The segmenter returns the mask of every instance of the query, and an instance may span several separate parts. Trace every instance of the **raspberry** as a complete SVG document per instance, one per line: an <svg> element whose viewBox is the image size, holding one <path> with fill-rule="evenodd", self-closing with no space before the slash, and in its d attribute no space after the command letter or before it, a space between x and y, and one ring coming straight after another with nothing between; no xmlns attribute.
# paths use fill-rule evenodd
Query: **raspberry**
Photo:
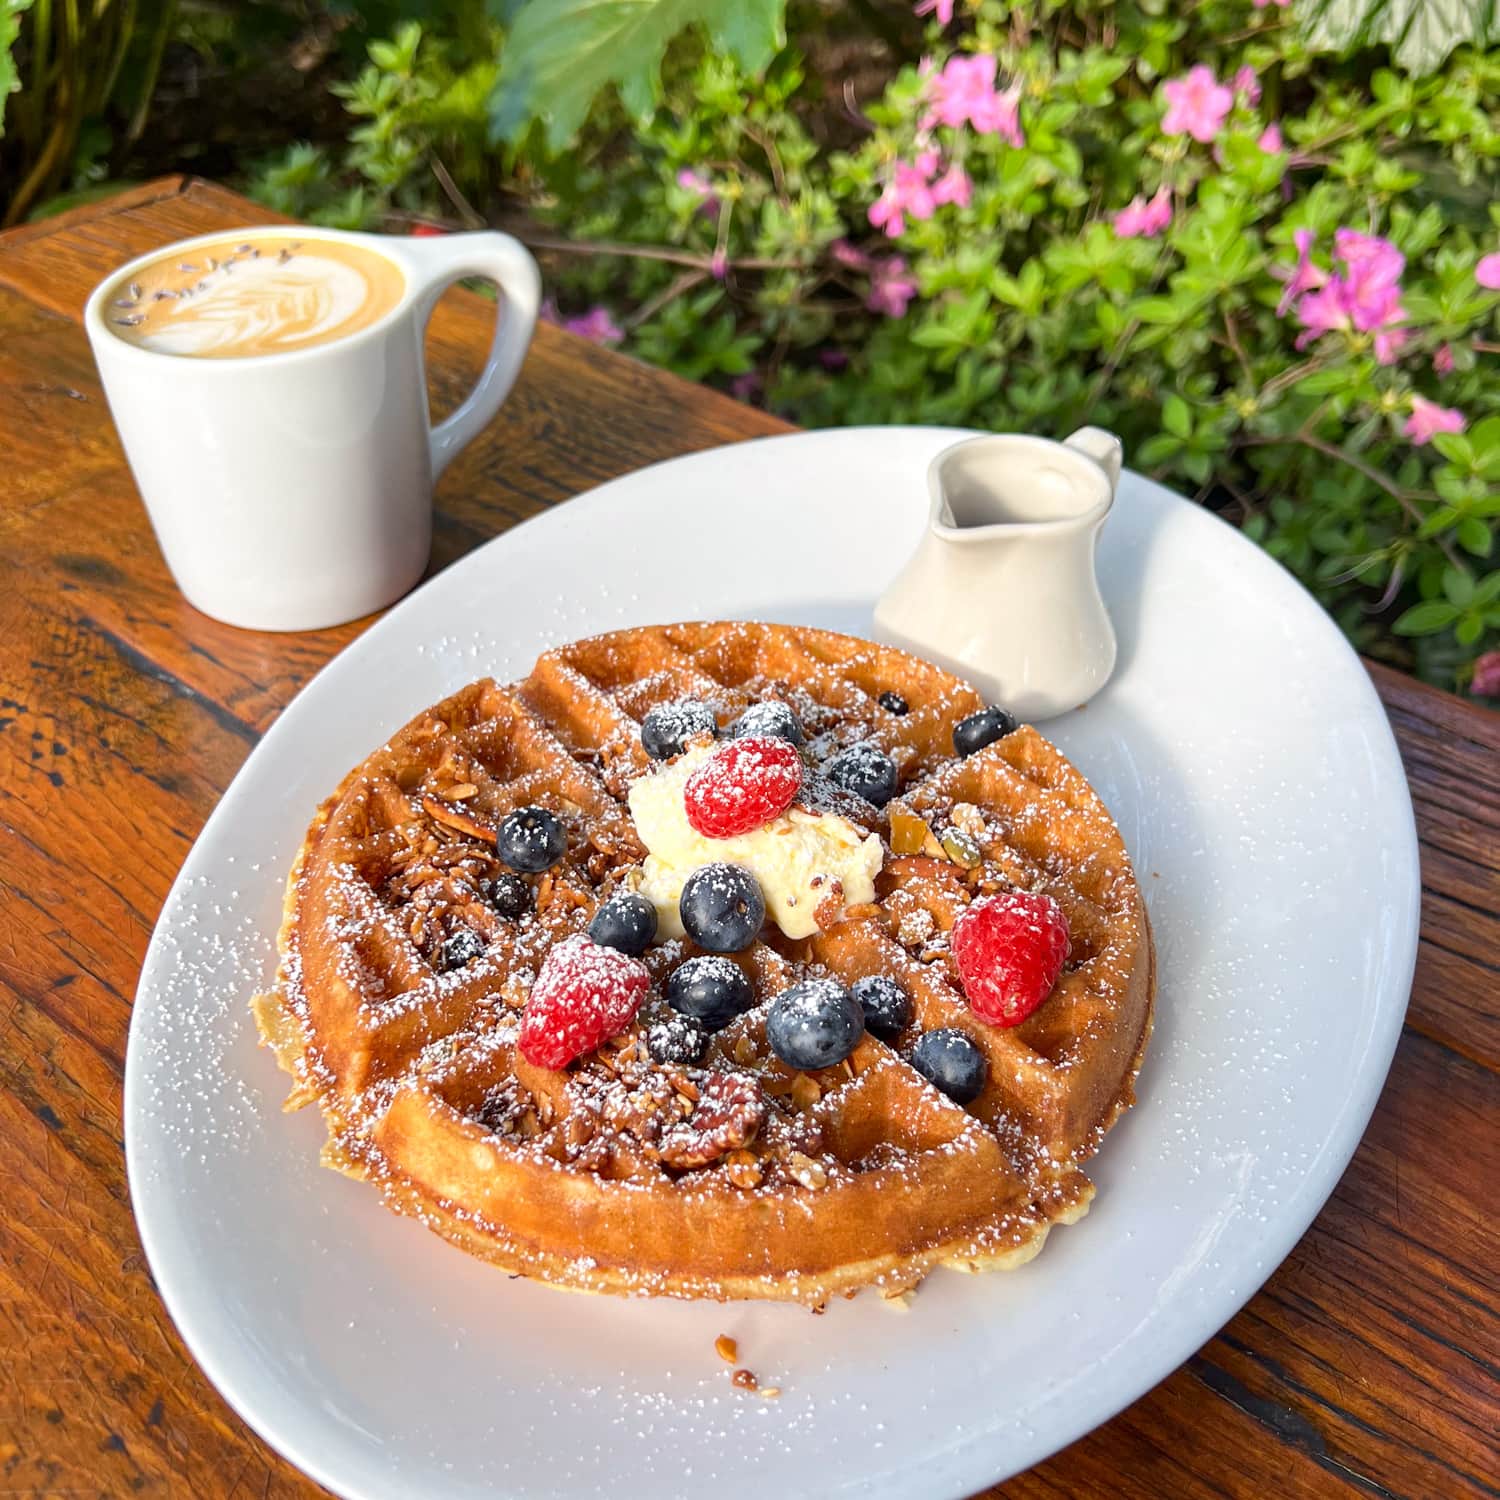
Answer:
<svg viewBox="0 0 1500 1500"><path fill-rule="evenodd" d="M683 790L687 820L698 833L708 838L728 838L754 830L783 813L791 804L802 784L802 763L796 747L784 739L766 737L748 737L725 742L689 777Z"/></svg>
<svg viewBox="0 0 1500 1500"><path fill-rule="evenodd" d="M1016 891L984 897L971 904L953 924L950 944L970 1007L982 1020L1001 1027L1013 1027L1028 1018L1052 992L1068 954L1070 937L1067 919L1057 902L1049 896Z"/></svg>
<svg viewBox="0 0 1500 1500"><path fill-rule="evenodd" d="M624 1030L634 1018L649 987L649 973L643 964L615 949L602 946L578 934L550 948L533 985L521 1021L518 1046L528 1063L557 1070Z"/></svg>

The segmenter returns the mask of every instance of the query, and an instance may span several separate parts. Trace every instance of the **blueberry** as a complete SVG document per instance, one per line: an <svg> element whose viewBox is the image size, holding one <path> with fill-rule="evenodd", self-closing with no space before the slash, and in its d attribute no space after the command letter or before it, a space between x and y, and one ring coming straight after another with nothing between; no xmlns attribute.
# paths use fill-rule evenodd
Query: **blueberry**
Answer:
<svg viewBox="0 0 1500 1500"><path fill-rule="evenodd" d="M802 1070L828 1068L846 1059L864 1035L865 1025L861 1006L848 991L832 980L809 980L790 987L775 999L766 1016L766 1037L772 1049L785 1065Z"/></svg>
<svg viewBox="0 0 1500 1500"><path fill-rule="evenodd" d="M563 825L553 813L541 807L525 807L510 813L501 823L497 838L497 850L502 861L513 869L529 873L536 873L549 868L561 858L566 849L566 835Z"/></svg>
<svg viewBox="0 0 1500 1500"><path fill-rule="evenodd" d="M890 756L871 742L860 742L841 751L826 764L824 771L829 780L878 807L884 806L896 792L898 783L897 769Z"/></svg>
<svg viewBox="0 0 1500 1500"><path fill-rule="evenodd" d="M861 976L851 987L851 992L862 1008L866 1029L881 1039L892 1040L911 1023L913 1012L912 1002L906 991L893 979L885 974Z"/></svg>
<svg viewBox="0 0 1500 1500"><path fill-rule="evenodd" d="M502 873L488 883L487 894L491 904L500 916L514 920L524 917L533 908L533 897L531 889L525 881L513 874Z"/></svg>
<svg viewBox="0 0 1500 1500"><path fill-rule="evenodd" d="M450 971L464 967L485 953L487 943L478 933L468 928L458 928L443 942L440 959L443 970Z"/></svg>
<svg viewBox="0 0 1500 1500"><path fill-rule="evenodd" d="M619 892L600 906L589 925L588 934L599 945L612 948L632 956L640 956L654 940L657 928L657 912L653 904L643 896L632 892Z"/></svg>
<svg viewBox="0 0 1500 1500"><path fill-rule="evenodd" d="M909 706L906 699L900 694L892 690L885 690L880 693L877 700L881 707L896 716L905 716L909 711Z"/></svg>
<svg viewBox="0 0 1500 1500"><path fill-rule="evenodd" d="M647 1051L655 1062L668 1064L693 1065L701 1061L708 1042L708 1031L687 1015L676 1014L650 1025L646 1032Z"/></svg>
<svg viewBox="0 0 1500 1500"><path fill-rule="evenodd" d="M717 721L713 710L699 700L685 699L656 705L645 716L640 727L642 745L653 760L664 760L681 753L688 741L702 734L714 735L717 731Z"/></svg>
<svg viewBox="0 0 1500 1500"><path fill-rule="evenodd" d="M680 917L687 934L701 947L713 953L737 952L749 948L765 920L764 899L755 878L740 866L724 863L715 863L695 869L683 885L679 902Z"/></svg>
<svg viewBox="0 0 1500 1500"><path fill-rule="evenodd" d="M744 972L729 959L715 955L689 958L670 975L665 988L666 1001L675 1011L694 1020L709 1031L718 1031L754 1004L754 990Z"/></svg>
<svg viewBox="0 0 1500 1500"><path fill-rule="evenodd" d="M729 733L732 738L757 737L770 737L786 740L799 747L805 743L804 729L796 713L785 703L773 699L754 704L743 711L730 727Z"/></svg>
<svg viewBox="0 0 1500 1500"><path fill-rule="evenodd" d="M967 757L1016 730L1019 722L1003 708L987 707L964 718L953 728L953 745L960 756Z"/></svg>
<svg viewBox="0 0 1500 1500"><path fill-rule="evenodd" d="M988 1066L984 1053L965 1031L954 1028L943 1028L924 1033L912 1049L909 1059L914 1068L950 1098L961 1104L970 1102L980 1094L987 1080Z"/></svg>

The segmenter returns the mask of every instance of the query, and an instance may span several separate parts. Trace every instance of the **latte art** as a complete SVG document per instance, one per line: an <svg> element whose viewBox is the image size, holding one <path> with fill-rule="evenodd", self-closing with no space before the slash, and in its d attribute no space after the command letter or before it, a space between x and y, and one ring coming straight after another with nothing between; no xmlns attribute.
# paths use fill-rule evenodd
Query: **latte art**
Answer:
<svg viewBox="0 0 1500 1500"><path fill-rule="evenodd" d="M133 273L112 291L105 317L112 331L126 341L159 353L198 358L237 358L298 350L344 338L380 320L402 300L406 279L395 263L359 244L290 234L232 238L177 251Z"/></svg>

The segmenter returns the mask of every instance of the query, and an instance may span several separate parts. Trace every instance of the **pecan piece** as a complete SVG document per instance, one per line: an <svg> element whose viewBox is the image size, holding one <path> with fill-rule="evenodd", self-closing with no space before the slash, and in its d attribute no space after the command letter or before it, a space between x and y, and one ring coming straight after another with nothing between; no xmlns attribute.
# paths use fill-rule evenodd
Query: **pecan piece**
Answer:
<svg viewBox="0 0 1500 1500"><path fill-rule="evenodd" d="M672 1168L704 1167L730 1152L745 1147L755 1136L766 1119L767 1104L756 1080L737 1074L707 1073L699 1085L699 1096L688 1119L668 1126L656 1146L661 1160Z"/></svg>
<svg viewBox="0 0 1500 1500"><path fill-rule="evenodd" d="M461 806L443 801L436 797L424 793L421 800L424 812L436 822L445 827L477 839L492 845L496 843L496 830L482 822Z"/></svg>

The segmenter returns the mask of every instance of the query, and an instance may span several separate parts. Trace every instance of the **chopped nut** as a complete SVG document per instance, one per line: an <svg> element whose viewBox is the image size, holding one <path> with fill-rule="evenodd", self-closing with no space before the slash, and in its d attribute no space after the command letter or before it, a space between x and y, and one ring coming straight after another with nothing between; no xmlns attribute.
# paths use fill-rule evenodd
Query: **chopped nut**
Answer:
<svg viewBox="0 0 1500 1500"><path fill-rule="evenodd" d="M421 801L423 809L433 820L446 827L493 845L496 841L496 833L494 829L480 822L462 808L451 805L428 794L423 794ZM429 854L435 853L438 847L436 839L430 838L424 843L423 852Z"/></svg>
<svg viewBox="0 0 1500 1500"><path fill-rule="evenodd" d="M954 827L967 834L976 841L982 842L985 838L986 828L984 815L981 809L973 803L960 802L954 805L949 815L950 822Z"/></svg>
<svg viewBox="0 0 1500 1500"><path fill-rule="evenodd" d="M760 1388L759 1393L763 1398L770 1399L776 1399L780 1397L781 1393L781 1388L774 1386L767 1386Z"/></svg>
<svg viewBox="0 0 1500 1500"><path fill-rule="evenodd" d="M790 1090L790 1098L797 1109L806 1111L821 1099L821 1090L817 1082L806 1073L798 1073L793 1079Z"/></svg>
<svg viewBox="0 0 1500 1500"><path fill-rule="evenodd" d="M447 802L461 801L474 796L478 793L479 788L473 782L463 782L442 790L438 794L441 799Z"/></svg>
<svg viewBox="0 0 1500 1500"><path fill-rule="evenodd" d="M758 1390L759 1384L756 1376L747 1368L738 1368L733 1373L732 1382L736 1388L753 1392Z"/></svg>
<svg viewBox="0 0 1500 1500"><path fill-rule="evenodd" d="M792 1175L800 1185L813 1189L819 1189L825 1186L828 1180L826 1170L821 1164L800 1152L795 1151L789 1154L787 1165Z"/></svg>
<svg viewBox="0 0 1500 1500"><path fill-rule="evenodd" d="M689 1118L670 1125L662 1134L657 1148L662 1161L671 1167L688 1168L708 1165L728 1152L746 1146L759 1131L766 1118L767 1104L757 1081L746 1076L726 1073L707 1073L699 1087L699 1097Z"/></svg>
<svg viewBox="0 0 1500 1500"><path fill-rule="evenodd" d="M739 1149L729 1153L726 1158L727 1175L735 1186L748 1190L759 1186L764 1176L760 1165L754 1154L747 1150Z"/></svg>
<svg viewBox="0 0 1500 1500"><path fill-rule="evenodd" d="M732 1051L734 1059L742 1065L751 1065L757 1061L757 1050L753 1041L748 1035L742 1033L735 1041Z"/></svg>
<svg viewBox="0 0 1500 1500"><path fill-rule="evenodd" d="M727 1363L733 1365L737 1363L738 1355L738 1348L736 1340L726 1334L722 1334L715 1340L715 1350L719 1357Z"/></svg>

